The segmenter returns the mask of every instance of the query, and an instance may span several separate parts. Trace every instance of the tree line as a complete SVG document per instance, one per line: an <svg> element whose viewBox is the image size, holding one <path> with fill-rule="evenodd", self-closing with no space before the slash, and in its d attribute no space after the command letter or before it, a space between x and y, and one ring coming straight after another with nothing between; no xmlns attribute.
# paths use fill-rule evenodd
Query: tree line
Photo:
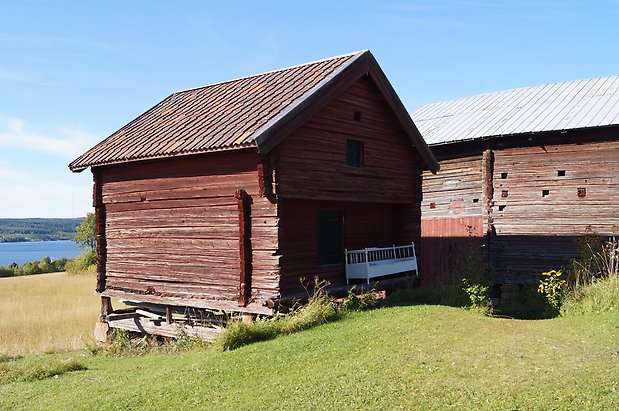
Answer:
<svg viewBox="0 0 619 411"><path fill-rule="evenodd" d="M74 227L71 236L67 239L72 239L84 252L79 256L73 259L61 258L56 260L52 260L48 257L19 265L15 263L0 268L0 277L7 277L27 275L66 271L71 273L86 272L95 272L97 259L95 247L96 245L96 225L95 218L93 213L89 213L82 220L78 219L78 224Z"/></svg>
<svg viewBox="0 0 619 411"><path fill-rule="evenodd" d="M39 241L64 240L71 240L82 219L80 218L54 218L50 219L44 218L31 218L27 219L0 219L0 242L16 242Z"/></svg>

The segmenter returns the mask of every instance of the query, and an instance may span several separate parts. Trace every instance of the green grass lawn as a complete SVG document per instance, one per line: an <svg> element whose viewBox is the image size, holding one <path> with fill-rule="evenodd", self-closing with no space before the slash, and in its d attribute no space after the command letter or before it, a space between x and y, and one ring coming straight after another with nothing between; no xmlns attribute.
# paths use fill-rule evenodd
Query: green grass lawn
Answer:
<svg viewBox="0 0 619 411"><path fill-rule="evenodd" d="M88 369L35 381L3 381L0 367L0 409L46 410L169 409L245 410L440 409L587 409L610 410L619 408L619 313L577 316L537 321L525 321L490 318L463 309L424 305L396 307L352 314L339 321L295 334L225 352L210 350L171 355L114 358L77 352L3 361L6 369L37 368L36 364L73 358Z"/></svg>

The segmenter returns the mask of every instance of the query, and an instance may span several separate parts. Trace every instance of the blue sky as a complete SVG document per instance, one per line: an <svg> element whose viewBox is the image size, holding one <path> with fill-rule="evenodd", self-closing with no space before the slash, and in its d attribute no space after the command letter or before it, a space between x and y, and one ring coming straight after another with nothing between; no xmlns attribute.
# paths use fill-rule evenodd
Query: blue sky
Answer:
<svg viewBox="0 0 619 411"><path fill-rule="evenodd" d="M427 103L503 89L614 74L619 74L619 0L591 1L496 1L476 0L448 1L220 1L53 1L26 0L0 2L0 217L79 217L90 211L92 178L90 171L72 174L66 165L81 153L174 91L285 67L363 49L371 50L410 112Z"/></svg>

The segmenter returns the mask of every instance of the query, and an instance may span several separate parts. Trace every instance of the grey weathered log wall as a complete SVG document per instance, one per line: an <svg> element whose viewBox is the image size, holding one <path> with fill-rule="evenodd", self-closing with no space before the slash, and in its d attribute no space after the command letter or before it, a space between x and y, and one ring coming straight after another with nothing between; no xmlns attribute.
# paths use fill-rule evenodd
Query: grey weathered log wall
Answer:
<svg viewBox="0 0 619 411"><path fill-rule="evenodd" d="M457 145L451 151L441 148L441 170L438 175L424 174L424 200L422 204L422 232L425 251L433 250L421 263L432 279L440 280L446 277L448 271L456 270L454 257L463 237L485 237L483 242L490 266L497 282L534 282L543 271L564 266L570 259L578 256L577 240L587 235L606 236L619 234L619 141L590 141L508 148L502 149L488 149L476 155L459 158ZM468 227L473 227L472 232L464 236ZM464 221L473 217L476 221Z"/></svg>
<svg viewBox="0 0 619 411"><path fill-rule="evenodd" d="M603 236L619 234L619 141L513 148L495 151L493 182L494 186L494 199L492 208L493 224L496 235L493 239L493 267L499 279L512 282L517 279L533 281L541 272L564 265L571 258L578 256L576 240L584 235Z"/></svg>

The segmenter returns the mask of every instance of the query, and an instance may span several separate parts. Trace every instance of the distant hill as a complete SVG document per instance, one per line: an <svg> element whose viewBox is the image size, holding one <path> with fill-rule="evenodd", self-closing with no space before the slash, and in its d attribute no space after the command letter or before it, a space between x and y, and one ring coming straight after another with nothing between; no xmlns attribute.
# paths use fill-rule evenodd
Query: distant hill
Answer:
<svg viewBox="0 0 619 411"><path fill-rule="evenodd" d="M0 218L0 242L16 242L39 241L62 240L69 240L73 238L76 228L80 223L83 218L39 218L17 219L4 219Z"/></svg>

